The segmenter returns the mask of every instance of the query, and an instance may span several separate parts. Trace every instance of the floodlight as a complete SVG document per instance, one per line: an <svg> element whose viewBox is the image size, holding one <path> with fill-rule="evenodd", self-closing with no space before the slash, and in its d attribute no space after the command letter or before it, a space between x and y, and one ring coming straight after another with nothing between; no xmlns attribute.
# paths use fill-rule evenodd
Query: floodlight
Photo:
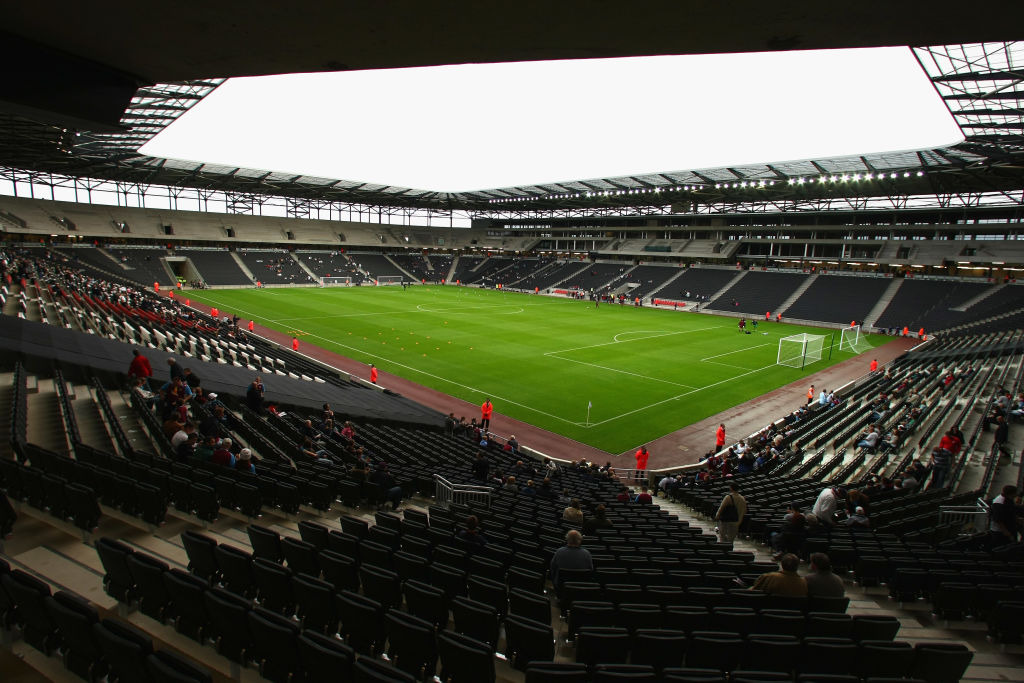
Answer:
<svg viewBox="0 0 1024 683"><path fill-rule="evenodd" d="M923 171L918 170L916 174L918 177L922 177L924 175Z"/></svg>

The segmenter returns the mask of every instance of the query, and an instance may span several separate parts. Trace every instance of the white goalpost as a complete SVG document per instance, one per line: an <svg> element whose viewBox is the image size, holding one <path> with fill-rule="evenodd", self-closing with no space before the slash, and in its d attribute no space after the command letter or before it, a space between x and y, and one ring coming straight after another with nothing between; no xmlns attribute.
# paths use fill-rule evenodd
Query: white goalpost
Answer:
<svg viewBox="0 0 1024 683"><path fill-rule="evenodd" d="M391 285L401 285L403 281L403 276L399 275L381 275L375 277L375 281L378 286Z"/></svg>
<svg viewBox="0 0 1024 683"><path fill-rule="evenodd" d="M352 286L352 277L345 276L345 277L326 276L320 278L321 284L323 286Z"/></svg>
<svg viewBox="0 0 1024 683"><path fill-rule="evenodd" d="M848 351L857 354L864 352L872 347L862 335L860 324L855 326L844 327L841 332L841 337L839 347L839 351Z"/></svg>
<svg viewBox="0 0 1024 683"><path fill-rule="evenodd" d="M777 364L789 367L802 368L806 365L821 360L825 336L803 333L782 338L779 342Z"/></svg>

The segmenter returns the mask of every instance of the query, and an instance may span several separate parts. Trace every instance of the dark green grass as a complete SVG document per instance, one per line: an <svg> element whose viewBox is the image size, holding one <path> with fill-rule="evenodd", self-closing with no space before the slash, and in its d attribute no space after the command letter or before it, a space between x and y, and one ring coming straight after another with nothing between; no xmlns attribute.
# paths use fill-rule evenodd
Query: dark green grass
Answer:
<svg viewBox="0 0 1024 683"><path fill-rule="evenodd" d="M832 331L762 321L753 335L738 334L736 319L628 306L611 305L489 290L437 286L425 287L250 289L189 292L190 297L286 333L297 334L303 343L317 345L476 404L490 396L495 410L612 453L623 452L850 357L851 353L838 351L839 332L830 359L814 363L801 370L776 365L779 338L803 332L826 334L826 359ZM498 419L493 426L498 433L508 434Z"/></svg>

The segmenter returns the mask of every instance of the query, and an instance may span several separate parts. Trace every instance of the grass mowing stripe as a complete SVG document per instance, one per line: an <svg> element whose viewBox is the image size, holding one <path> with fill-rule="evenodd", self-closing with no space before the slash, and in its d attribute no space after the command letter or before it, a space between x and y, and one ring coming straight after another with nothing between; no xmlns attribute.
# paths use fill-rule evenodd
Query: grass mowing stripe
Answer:
<svg viewBox="0 0 1024 683"><path fill-rule="evenodd" d="M420 286L407 289L381 287L208 290L189 292L190 297L255 320L285 333L301 331L310 342L476 404L490 396L497 411L617 454L853 356L850 352L833 350L832 357L800 370L775 365L779 338L802 332L830 334L831 330L765 322L754 335L737 334L734 319L622 305L594 306L592 302L449 286ZM508 432L499 419L492 427L500 433ZM588 403L592 403L589 426L586 422Z"/></svg>

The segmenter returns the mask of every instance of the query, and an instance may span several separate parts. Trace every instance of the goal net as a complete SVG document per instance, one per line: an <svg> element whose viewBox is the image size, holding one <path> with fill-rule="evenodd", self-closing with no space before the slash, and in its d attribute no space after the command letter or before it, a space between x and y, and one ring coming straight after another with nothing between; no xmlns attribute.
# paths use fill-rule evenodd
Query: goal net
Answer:
<svg viewBox="0 0 1024 683"><path fill-rule="evenodd" d="M334 276L328 276L324 277L321 277L321 286L352 286L352 277L344 276L346 277Z"/></svg>
<svg viewBox="0 0 1024 683"><path fill-rule="evenodd" d="M399 275L383 275L375 277L375 281L378 286L389 285L401 285L403 281L403 276Z"/></svg>
<svg viewBox="0 0 1024 683"><path fill-rule="evenodd" d="M872 347L862 335L860 325L842 328L839 349L841 351L848 351L857 354L864 352Z"/></svg>
<svg viewBox="0 0 1024 683"><path fill-rule="evenodd" d="M797 368L802 368L807 364L821 360L825 336L802 333L780 339L777 360L777 364Z"/></svg>

